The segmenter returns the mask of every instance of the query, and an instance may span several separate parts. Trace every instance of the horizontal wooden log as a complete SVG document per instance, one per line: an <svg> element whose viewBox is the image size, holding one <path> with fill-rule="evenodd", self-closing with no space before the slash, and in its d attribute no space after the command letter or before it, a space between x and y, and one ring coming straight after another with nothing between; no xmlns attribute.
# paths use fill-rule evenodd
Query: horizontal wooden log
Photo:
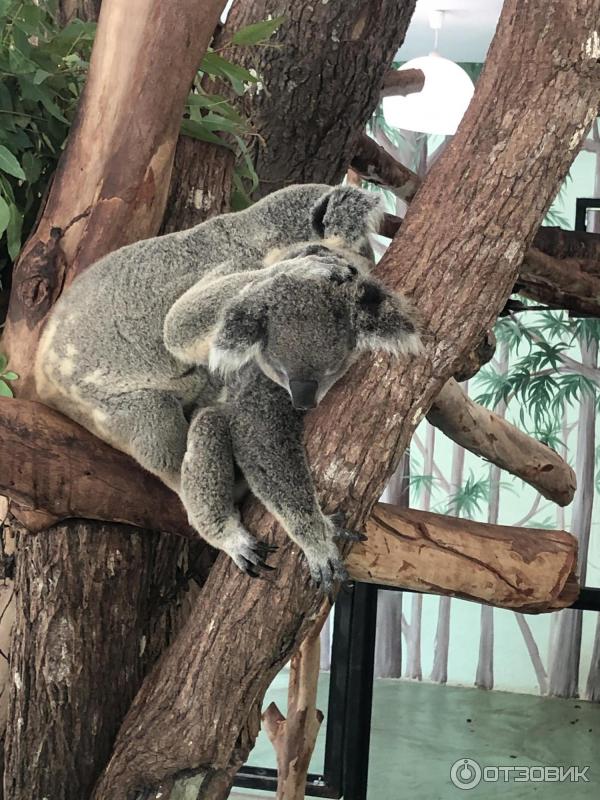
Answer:
<svg viewBox="0 0 600 800"><path fill-rule="evenodd" d="M567 532L517 528L494 525L409 509L401 509L380 503L375 508L367 525L368 540L354 546L347 560L348 571L356 579L390 586L454 596L529 613L545 612L571 605L579 594L575 573L577 558L577 540Z"/></svg>
<svg viewBox="0 0 600 800"><path fill-rule="evenodd" d="M571 467L551 448L524 433L507 421L488 409L476 403L466 395L457 382L451 378L444 386L428 412L427 419L447 436L463 447L527 482L545 497L562 506L569 504L573 499L576 487L576 476Z"/></svg>
<svg viewBox="0 0 600 800"><path fill-rule="evenodd" d="M544 611L570 604L578 593L571 574L576 562L576 540L563 532L498 527L415 511L390 510L379 504L367 526L368 542L355 546L348 559L349 570L352 578L405 588L435 591L525 611ZM190 527L179 499L165 486L126 455L115 450L63 416L39 403L1 398L0 403L0 492L13 500L12 509L36 533L49 526L48 513L53 519L80 518L120 522L147 529L159 530L194 539L198 534ZM43 510L45 515L33 517L27 510Z"/></svg>

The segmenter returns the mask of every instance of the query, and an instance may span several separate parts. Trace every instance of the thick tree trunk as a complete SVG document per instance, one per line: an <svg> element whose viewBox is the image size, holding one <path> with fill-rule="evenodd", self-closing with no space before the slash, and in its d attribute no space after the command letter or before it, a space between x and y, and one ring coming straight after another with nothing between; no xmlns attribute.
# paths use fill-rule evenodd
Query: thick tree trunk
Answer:
<svg viewBox="0 0 600 800"><path fill-rule="evenodd" d="M100 771L110 756L115 733L145 673L174 633L175 612L170 595L176 585L177 562L171 557L172 542L155 534L123 533L118 525L83 523L56 526L50 533L34 537L25 531L20 535L16 577L17 605L16 634L13 639L11 655L12 691L5 751L6 761L5 792L7 798L64 798L79 800L88 797Z"/></svg>
<svg viewBox="0 0 600 800"><path fill-rule="evenodd" d="M283 22L274 37L260 50L240 51L235 59L247 67L256 69L264 88L244 100L244 105L257 131L255 167L260 180L258 195L264 195L291 183L316 182L335 183L341 180L353 156L364 125L376 107L391 60L401 44L415 5L415 0L360 0L354 3L333 0L308 5L290 0L255 0L234 4L220 38L221 43L229 41L232 33L245 25L272 17L283 16Z"/></svg>
<svg viewBox="0 0 600 800"><path fill-rule="evenodd" d="M58 526L38 541L22 534L17 583L18 611L11 662L12 682L5 783L8 800L28 800L45 796L58 800L85 800L109 755L118 726L146 671L176 631L178 616L173 601L182 590L176 576L186 569L184 544L169 537L123 531L122 526L74 522ZM15 269L8 320L3 343L20 378L17 388L21 397L34 394L31 366L41 328L62 287L93 261L116 247L155 233L161 220L184 100L224 3L218 0L203 4L188 0L173 8L139 0L124 4L116 0L104 0L84 96L43 214Z"/></svg>
<svg viewBox="0 0 600 800"><path fill-rule="evenodd" d="M594 393L587 392L581 396L577 437L576 468L578 483L571 524L571 531L579 538L579 557L578 566L581 584L585 585L594 496L596 405ZM554 650L551 657L549 676L549 693L554 696L569 697L577 697L579 693L579 675L583 611L567 609L561 613L554 636ZM597 367L598 349L598 342L580 337L580 344L582 355L582 363L593 368Z"/></svg>
<svg viewBox="0 0 600 800"><path fill-rule="evenodd" d="M233 151L225 147L219 147L185 136L180 136L177 143L171 180L164 218L161 227L161 234L188 228L201 223L212 216L229 211L234 159Z"/></svg>
<svg viewBox="0 0 600 800"><path fill-rule="evenodd" d="M425 357L398 366L385 357L361 360L307 420L307 448L324 508L345 508L350 525L360 526L399 461L417 422L464 355L473 348L500 311L513 285L522 256L580 145L600 102L599 72L593 30L600 11L600 0L581 0L576 9L557 0L524 3L506 0L500 23L472 103L457 134L433 168L412 205L401 231L376 271L385 282L410 293L430 325ZM157 785L165 776L192 769L227 780L248 754L259 704L269 682L305 634L319 601L297 548L285 540L271 518L255 504L244 510L245 523L262 537L282 544L272 563L278 568L271 581L253 582L238 573L225 557L218 559L184 630L145 682L122 726L111 761L95 792L95 800L123 800L136 788ZM210 797L207 788L201 788L199 798ZM355 98L345 96L345 106L350 108ZM324 79L328 94L333 85Z"/></svg>
<svg viewBox="0 0 600 800"><path fill-rule="evenodd" d="M58 4L58 16L61 26L65 25L71 20L76 17L84 21L96 21L100 11L102 0L60 0Z"/></svg>

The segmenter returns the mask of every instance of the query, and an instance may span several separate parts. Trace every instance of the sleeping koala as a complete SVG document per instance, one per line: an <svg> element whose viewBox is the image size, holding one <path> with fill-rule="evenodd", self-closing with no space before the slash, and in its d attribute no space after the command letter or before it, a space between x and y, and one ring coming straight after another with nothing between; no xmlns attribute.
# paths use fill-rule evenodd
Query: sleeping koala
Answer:
<svg viewBox="0 0 600 800"><path fill-rule="evenodd" d="M327 590L346 575L334 538L346 536L319 508L302 441L302 414L317 404L363 350L384 349L398 354L418 348L414 313L408 302L368 277L368 234L379 214L374 196L353 188L310 185L287 187L244 211L218 217L186 231L146 240L122 248L94 264L61 295L43 334L35 367L39 397L117 448L129 454L179 494L193 527L211 544L228 553L239 567L252 576L265 567L269 549L244 529L234 502L240 471L251 490L276 517L307 557L312 578Z"/></svg>

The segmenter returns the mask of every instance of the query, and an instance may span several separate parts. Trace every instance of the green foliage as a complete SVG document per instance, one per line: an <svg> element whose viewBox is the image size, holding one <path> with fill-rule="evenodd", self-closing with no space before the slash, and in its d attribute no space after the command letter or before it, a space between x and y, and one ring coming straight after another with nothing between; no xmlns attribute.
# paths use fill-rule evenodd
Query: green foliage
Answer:
<svg viewBox="0 0 600 800"><path fill-rule="evenodd" d="M58 23L55 0L0 0L0 270L16 259L22 243L34 223L40 203L63 148L85 79L95 28L94 24L74 20L61 30ZM202 89L201 80L206 75L225 80L239 96L258 81L256 75L210 50L205 56L187 103L182 128L185 134L206 141L230 147L239 154L239 163L235 174L234 207L247 205L258 182L245 140L252 132L248 123L225 97L209 94ZM248 26L237 32L229 45L248 46L264 43L281 24L282 17ZM229 139L222 138L221 133L230 135Z"/></svg>
<svg viewBox="0 0 600 800"><path fill-rule="evenodd" d="M13 392L8 382L18 379L18 375L14 371L7 370L8 362L7 357L3 354L0 353L0 397L13 397Z"/></svg>
<svg viewBox="0 0 600 800"><path fill-rule="evenodd" d="M181 131L191 137L228 147L236 152L237 160L231 204L233 211L250 205L252 192L257 188L258 182L247 140L254 135L251 125L224 96L207 93L201 84L206 76L226 82L237 96L241 96L253 87L260 88L260 82L256 73L226 59L220 53L232 47L264 45L282 23L283 16L249 25L236 32L229 43L221 48L219 52L209 49L203 59L187 103Z"/></svg>
<svg viewBox="0 0 600 800"><path fill-rule="evenodd" d="M42 0L37 4L30 0L0 0L0 269L17 257L22 241L32 226L42 197L61 152L85 77L88 56L94 33L94 25L75 20L61 31L55 15L55 3Z"/></svg>

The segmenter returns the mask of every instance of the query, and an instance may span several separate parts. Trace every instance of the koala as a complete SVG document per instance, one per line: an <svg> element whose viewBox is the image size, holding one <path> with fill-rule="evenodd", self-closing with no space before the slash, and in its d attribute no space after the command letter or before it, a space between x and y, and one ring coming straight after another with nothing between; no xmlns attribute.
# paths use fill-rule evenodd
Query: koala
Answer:
<svg viewBox="0 0 600 800"><path fill-rule="evenodd" d="M312 579L330 593L333 583L347 577L335 539L358 538L320 510L302 440L304 413L317 405L362 352L382 349L397 354L419 350L416 314L408 301L369 277L370 253L367 236L380 216L377 199L360 189L312 184L286 187L243 211L219 216L188 230L127 245L94 264L67 288L54 308L42 336L35 367L38 396L116 448L126 452L178 494L194 527L207 542L229 554L237 566L253 577L266 568L270 548L255 539L242 525L236 504L242 479L305 553Z"/></svg>

